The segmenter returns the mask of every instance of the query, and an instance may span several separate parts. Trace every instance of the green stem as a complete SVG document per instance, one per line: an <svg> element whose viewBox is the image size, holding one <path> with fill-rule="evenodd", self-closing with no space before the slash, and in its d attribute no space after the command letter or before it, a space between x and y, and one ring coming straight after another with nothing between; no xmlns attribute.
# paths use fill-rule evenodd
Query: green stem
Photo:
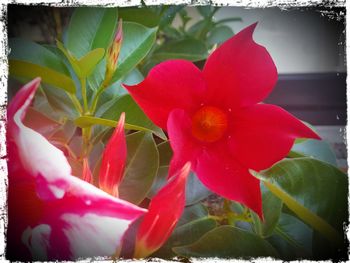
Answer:
<svg viewBox="0 0 350 263"><path fill-rule="evenodd" d="M81 78L80 80L81 84L82 97L83 99L84 112L85 114L88 110L87 96L86 85L86 80L85 78Z"/></svg>
<svg viewBox="0 0 350 263"><path fill-rule="evenodd" d="M80 116L82 115L83 111L82 107L81 107L80 103L75 94L70 94L72 93L67 92L67 94L71 100L74 106L78 112Z"/></svg>
<svg viewBox="0 0 350 263"><path fill-rule="evenodd" d="M234 17L230 18L222 19L216 22L215 24L218 25L222 23L230 22L241 21L242 21L242 19L237 17Z"/></svg>
<svg viewBox="0 0 350 263"><path fill-rule="evenodd" d="M332 242L338 244L342 244L343 240L339 233L330 225L324 220L303 206L299 204L296 200L287 193L282 190L271 183L265 181L264 183L267 188L275 195L282 200L284 204L306 223L316 230L320 232L324 236Z"/></svg>
<svg viewBox="0 0 350 263"><path fill-rule="evenodd" d="M92 102L90 110L91 114L94 114L96 110L97 105L100 94L101 95L105 88L104 87L103 82L101 86L97 91L97 92L94 97L93 102Z"/></svg>
<svg viewBox="0 0 350 263"><path fill-rule="evenodd" d="M83 158L88 156L89 155L90 147L90 139L92 130L91 126L82 129L83 147L82 156Z"/></svg>

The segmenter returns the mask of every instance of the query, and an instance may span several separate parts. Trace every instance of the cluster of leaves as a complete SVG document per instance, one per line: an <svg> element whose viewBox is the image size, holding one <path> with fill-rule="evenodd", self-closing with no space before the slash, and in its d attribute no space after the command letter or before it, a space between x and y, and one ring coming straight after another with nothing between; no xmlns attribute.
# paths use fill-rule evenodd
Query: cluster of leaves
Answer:
<svg viewBox="0 0 350 263"><path fill-rule="evenodd" d="M230 27L224 24L228 22L237 21L241 21L241 18L235 17L223 19L215 21L214 16L220 8L208 6L199 6L192 9L200 14L200 19L189 27L192 20L184 6L160 6L158 7L126 8L120 9L119 15L126 21L131 21L139 23L149 27L153 27L157 26L159 29L157 37L157 41L143 62L139 67L141 71L144 75L155 65L167 59L184 59L199 63L207 58L208 54L213 47L222 43L235 34ZM178 24L175 28L173 21L176 15L178 16Z"/></svg>
<svg viewBox="0 0 350 263"><path fill-rule="evenodd" d="M36 96L34 104L27 114L25 125L36 130L65 152L76 176L81 176L84 157L88 156L95 183L97 184L101 153L121 113L126 112L127 150L128 154L124 180L119 188L121 198L139 205L150 199L165 182L172 153L165 133L150 121L120 83L135 84L141 81L152 66L166 59L181 58L193 61L203 61L211 49L233 35L232 29L221 24L225 22L240 20L236 18L214 22L213 17L218 8L206 7L196 7L203 18L191 27L186 27L189 20L186 10L181 6L163 6L148 8L123 8L119 9L83 8L76 9L63 36L63 40L55 45L41 45L22 39L10 39L9 44L11 51L9 58L10 77L23 82L38 76L42 78L42 86ZM327 143L320 141L297 141L287 158L277 163L272 168L255 175L260 178L263 191L263 207L265 218L262 222L255 213L237 203L226 200L207 205L212 193L204 187L194 174L189 175L186 191L186 206L182 217L170 238L153 256L168 258L176 256L195 257L246 257L268 256L285 259L308 258L317 259L345 257L346 249L343 224L347 219L347 177L337 166L334 154ZM106 51L112 42L116 29L118 17L123 19L123 40L117 68L108 87L100 92L106 69ZM178 14L182 23L179 28L173 27L172 22Z"/></svg>

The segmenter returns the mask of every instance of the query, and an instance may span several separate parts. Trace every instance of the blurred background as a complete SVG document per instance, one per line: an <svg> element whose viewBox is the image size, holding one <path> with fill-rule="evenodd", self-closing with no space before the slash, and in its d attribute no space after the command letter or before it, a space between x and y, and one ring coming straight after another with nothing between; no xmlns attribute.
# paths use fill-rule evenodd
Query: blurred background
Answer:
<svg viewBox="0 0 350 263"><path fill-rule="evenodd" d="M178 8L179 12L174 18L171 28L163 28L165 38L174 38L181 37L182 32L198 32L198 38L205 38L208 43L214 39L223 41L247 26L255 22L259 22L253 37L256 42L266 47L274 60L279 73L279 81L273 92L265 102L276 104L281 106L299 118L314 125L320 134L334 149L340 167L347 169L347 152L345 142L346 110L346 73L345 50L345 8L334 8L330 10L320 7L297 8L282 10L278 8L250 9L239 7L223 7L216 10L211 20L219 22L211 31L204 29L209 27L204 21L207 14L206 8L188 7ZM8 36L25 38L43 44L50 44L55 43L55 39L62 37L62 33L69 21L73 8L59 8L32 6L9 5L8 14ZM131 8L119 8L119 15L125 20L138 21L138 19L148 20L148 26L152 26L152 16L146 17L138 17L140 8L135 8L134 16L122 11ZM154 61L154 63L143 67L142 74L159 61ZM197 64L200 68L202 64L200 60Z"/></svg>

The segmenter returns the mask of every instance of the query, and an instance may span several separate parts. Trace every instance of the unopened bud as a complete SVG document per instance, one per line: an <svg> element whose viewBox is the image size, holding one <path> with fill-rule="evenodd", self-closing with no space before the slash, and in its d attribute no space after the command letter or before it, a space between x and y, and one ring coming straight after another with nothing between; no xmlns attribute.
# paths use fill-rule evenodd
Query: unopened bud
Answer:
<svg viewBox="0 0 350 263"><path fill-rule="evenodd" d="M123 38L122 25L122 20L120 19L118 23L118 27L113 41L108 49L107 56L107 60L105 78L105 83L108 84L112 78L115 71L116 71L117 67L118 58L119 56Z"/></svg>

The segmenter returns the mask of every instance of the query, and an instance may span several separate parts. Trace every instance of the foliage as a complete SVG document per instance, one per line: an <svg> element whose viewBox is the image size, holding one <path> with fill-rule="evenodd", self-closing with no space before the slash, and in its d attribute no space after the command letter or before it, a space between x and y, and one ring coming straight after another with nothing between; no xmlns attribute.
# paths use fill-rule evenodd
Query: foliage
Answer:
<svg viewBox="0 0 350 263"><path fill-rule="evenodd" d="M201 17L199 21L188 27L190 19L184 6L161 6L153 7L108 9L87 7L76 8L63 36L55 45L42 45L18 38L9 40L11 51L9 58L10 77L23 82L38 76L42 78L42 86L35 98L35 102L28 112L26 119L28 126L38 131L53 144L64 151L76 175L82 173L84 157L88 157L95 184L98 180L98 173L102 151L121 113L126 114L127 144L128 152L125 176L120 188L120 197L135 204L142 204L152 198L166 180L172 153L166 134L149 119L122 87L120 83L135 84L142 80L153 66L167 59L186 59L201 65L213 48L235 34L225 23L231 21L240 21L240 17L215 21L214 16L220 7L200 6L196 8ZM346 258L346 248L343 223L347 221L347 177L337 166L334 154L329 146L322 141L308 140L300 143L296 143L287 158L275 164L269 169L254 174L260 179L263 190L263 208L265 217L263 221L252 211L233 201L219 199L214 210L209 201L213 194L200 183L195 174L191 174L187 183L186 204L183 214L170 238L153 256L169 258L174 256L195 257L241 257L246 258L264 256L287 260L301 258L317 259ZM123 39L116 70L110 82L104 83L107 51L113 42L119 17L123 28ZM176 16L181 20L178 28L173 26L173 21Z"/></svg>

